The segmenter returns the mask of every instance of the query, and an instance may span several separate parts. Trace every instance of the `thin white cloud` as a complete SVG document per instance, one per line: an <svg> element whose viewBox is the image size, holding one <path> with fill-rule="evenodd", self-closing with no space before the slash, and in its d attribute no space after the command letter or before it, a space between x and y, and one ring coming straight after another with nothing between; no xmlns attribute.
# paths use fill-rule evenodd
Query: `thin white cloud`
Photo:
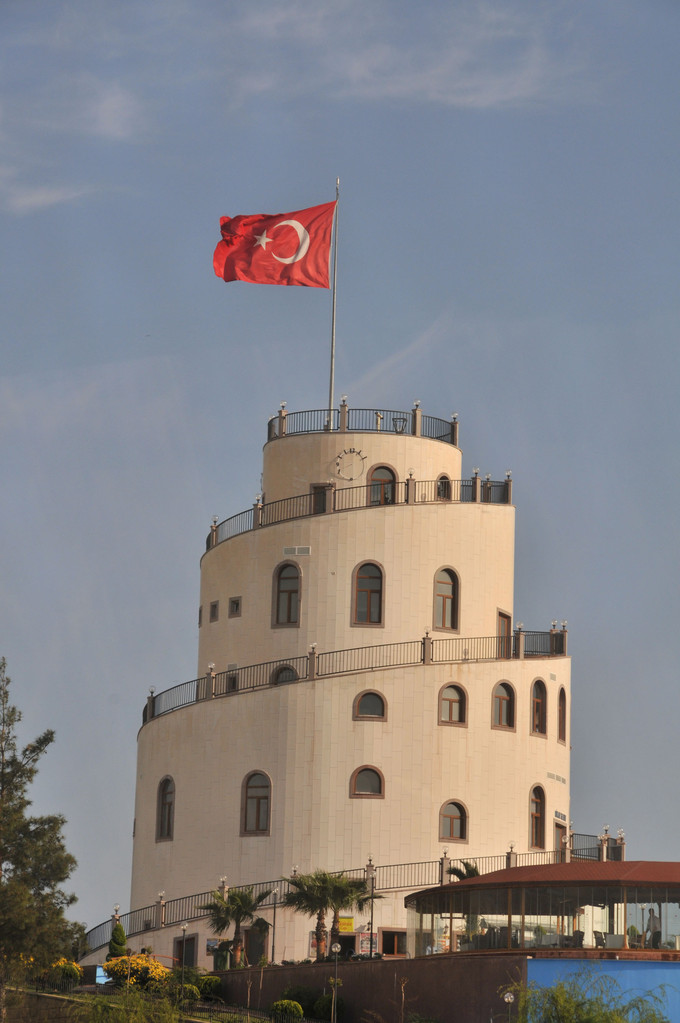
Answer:
<svg viewBox="0 0 680 1023"><path fill-rule="evenodd" d="M5 189L0 186L0 196L6 209L10 212L17 214L28 214L66 203L72 202L91 193L92 189L88 187L81 187L38 186L30 187L13 186Z"/></svg>

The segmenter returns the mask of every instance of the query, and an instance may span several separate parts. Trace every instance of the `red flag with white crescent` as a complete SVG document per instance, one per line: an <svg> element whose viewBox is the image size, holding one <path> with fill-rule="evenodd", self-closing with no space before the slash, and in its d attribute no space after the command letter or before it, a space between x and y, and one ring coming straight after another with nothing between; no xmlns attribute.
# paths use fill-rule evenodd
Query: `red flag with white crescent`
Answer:
<svg viewBox="0 0 680 1023"><path fill-rule="evenodd" d="M222 239L215 249L213 263L216 275L226 281L240 280L255 283L329 288L329 263L332 228L336 201L303 210L275 215L248 215L220 218Z"/></svg>

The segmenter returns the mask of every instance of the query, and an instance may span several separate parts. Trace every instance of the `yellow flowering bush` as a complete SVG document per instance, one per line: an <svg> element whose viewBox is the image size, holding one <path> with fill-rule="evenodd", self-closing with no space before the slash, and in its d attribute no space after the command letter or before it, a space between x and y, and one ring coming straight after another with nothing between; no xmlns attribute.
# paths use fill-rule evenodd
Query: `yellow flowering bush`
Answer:
<svg viewBox="0 0 680 1023"><path fill-rule="evenodd" d="M164 984L171 972L148 954L134 954L129 956L123 956L112 959L104 963L102 967L107 976L122 985L128 983L142 988L152 985Z"/></svg>
<svg viewBox="0 0 680 1023"><path fill-rule="evenodd" d="M49 978L51 982L59 984L65 982L72 984L78 984L82 981L83 975L83 969L76 963L63 956L50 966L49 971Z"/></svg>

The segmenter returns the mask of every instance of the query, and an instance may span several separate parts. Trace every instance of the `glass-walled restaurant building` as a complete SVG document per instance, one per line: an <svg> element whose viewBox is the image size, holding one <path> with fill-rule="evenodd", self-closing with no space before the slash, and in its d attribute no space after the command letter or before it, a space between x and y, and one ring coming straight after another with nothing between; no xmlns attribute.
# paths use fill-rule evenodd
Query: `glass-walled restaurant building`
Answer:
<svg viewBox="0 0 680 1023"><path fill-rule="evenodd" d="M408 913L408 949L411 957L450 952L476 952L526 949L531 951L563 949L620 950L649 954L680 952L680 863L639 861L623 862L579 861L549 865L514 867L412 893L405 900Z"/></svg>

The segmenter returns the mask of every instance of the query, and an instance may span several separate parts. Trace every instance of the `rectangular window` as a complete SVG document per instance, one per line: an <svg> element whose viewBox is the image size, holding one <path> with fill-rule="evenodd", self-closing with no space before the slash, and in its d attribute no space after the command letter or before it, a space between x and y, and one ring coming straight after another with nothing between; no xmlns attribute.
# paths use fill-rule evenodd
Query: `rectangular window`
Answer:
<svg viewBox="0 0 680 1023"><path fill-rule="evenodd" d="M219 615L219 601L214 601L210 603L209 619L211 623L218 621Z"/></svg>
<svg viewBox="0 0 680 1023"><path fill-rule="evenodd" d="M241 614L241 596L229 598L228 609L228 617L239 617Z"/></svg>
<svg viewBox="0 0 680 1023"><path fill-rule="evenodd" d="M392 931L384 930L382 933L382 952L384 955L397 956L406 956L407 950L407 935L406 931Z"/></svg>
<svg viewBox="0 0 680 1023"><path fill-rule="evenodd" d="M201 628L202 624L202 606L199 606L198 617L198 627Z"/></svg>

